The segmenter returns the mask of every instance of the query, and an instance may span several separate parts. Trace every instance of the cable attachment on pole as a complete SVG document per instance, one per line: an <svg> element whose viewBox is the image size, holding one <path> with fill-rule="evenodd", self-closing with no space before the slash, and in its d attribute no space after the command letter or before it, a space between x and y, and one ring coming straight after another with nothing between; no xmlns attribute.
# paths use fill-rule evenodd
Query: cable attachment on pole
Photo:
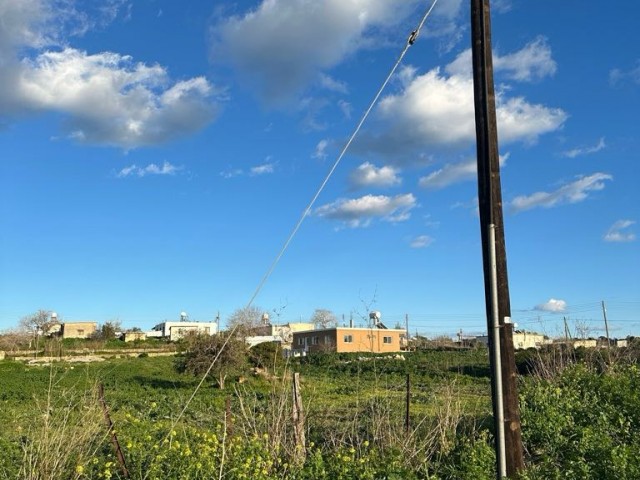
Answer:
<svg viewBox="0 0 640 480"><path fill-rule="evenodd" d="M408 43L409 45L413 45L415 42L418 36L419 31L417 30L413 30L415 31L412 31L408 39Z"/></svg>

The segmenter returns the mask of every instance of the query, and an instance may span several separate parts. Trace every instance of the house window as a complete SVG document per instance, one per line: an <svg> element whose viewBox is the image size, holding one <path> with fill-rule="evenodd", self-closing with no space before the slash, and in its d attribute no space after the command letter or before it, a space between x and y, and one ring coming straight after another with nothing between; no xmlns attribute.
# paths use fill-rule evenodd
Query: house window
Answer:
<svg viewBox="0 0 640 480"><path fill-rule="evenodd" d="M387 336L383 337L383 343L386 344L391 344L392 342L392 337L390 336Z"/></svg>
<svg viewBox="0 0 640 480"><path fill-rule="evenodd" d="M80 336L84 336L85 332L83 329L78 329L77 334Z"/></svg>
<svg viewBox="0 0 640 480"><path fill-rule="evenodd" d="M351 335L344 335L344 343L352 343L353 341L353 336Z"/></svg>
<svg viewBox="0 0 640 480"><path fill-rule="evenodd" d="M313 338L312 336L312 345L317 345L319 342L319 338L318 336L314 336Z"/></svg>
<svg viewBox="0 0 640 480"><path fill-rule="evenodd" d="M304 341L304 337L299 337L298 340L298 344L299 346L303 346L305 342Z"/></svg>
<svg viewBox="0 0 640 480"><path fill-rule="evenodd" d="M324 338L324 344L328 345L329 344L331 343L331 336L329 335L325 335Z"/></svg>

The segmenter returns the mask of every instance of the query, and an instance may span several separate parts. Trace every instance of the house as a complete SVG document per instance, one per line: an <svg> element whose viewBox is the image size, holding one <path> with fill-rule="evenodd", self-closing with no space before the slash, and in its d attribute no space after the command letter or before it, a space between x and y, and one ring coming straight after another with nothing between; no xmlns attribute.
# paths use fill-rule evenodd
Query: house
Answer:
<svg viewBox="0 0 640 480"><path fill-rule="evenodd" d="M551 343L551 341L547 336L534 332L529 332L522 330L517 330L513 332L513 342L515 350L520 350L532 348L538 349L544 345ZM484 335L485 336L477 336L475 340L481 344L488 345L488 336Z"/></svg>
<svg viewBox="0 0 640 480"><path fill-rule="evenodd" d="M285 350L291 349L294 333L314 329L314 324L306 322L291 322L280 325L273 325L269 323L250 329L250 335L245 338L246 343L251 347L261 343L274 342L279 342Z"/></svg>
<svg viewBox="0 0 640 480"><path fill-rule="evenodd" d="M586 339L577 339L573 340L573 344L574 348L580 348L578 347L589 348L596 348L597 346L597 340L595 339L588 338Z"/></svg>
<svg viewBox="0 0 640 480"><path fill-rule="evenodd" d="M87 322L65 322L61 324L61 334L62 338L76 338L85 339L91 337L97 330L97 322L85 321Z"/></svg>
<svg viewBox="0 0 640 480"><path fill-rule="evenodd" d="M125 343L141 340L145 340L147 336L145 332L139 331L127 331L122 335L122 339L123 339Z"/></svg>
<svg viewBox="0 0 640 480"><path fill-rule="evenodd" d="M400 352L406 341L406 329L390 329L375 327L366 328L358 327L334 327L331 328L294 332L292 349L293 355L303 355L316 352L360 352L383 353Z"/></svg>
<svg viewBox="0 0 640 480"><path fill-rule="evenodd" d="M183 337L187 334L191 332L208 335L214 335L218 333L218 324L214 322L180 321L165 321L153 327L152 331L146 333L146 337L165 338L171 341L176 341Z"/></svg>

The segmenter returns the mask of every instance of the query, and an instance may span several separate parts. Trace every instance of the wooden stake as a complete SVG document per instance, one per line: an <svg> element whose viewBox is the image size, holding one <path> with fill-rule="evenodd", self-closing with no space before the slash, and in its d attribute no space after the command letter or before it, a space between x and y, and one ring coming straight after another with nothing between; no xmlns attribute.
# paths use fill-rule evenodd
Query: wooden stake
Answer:
<svg viewBox="0 0 640 480"><path fill-rule="evenodd" d="M294 460L299 464L303 464L306 458L306 447L305 432L304 428L305 422L300 386L299 373L295 372L293 376L293 409L292 413L294 430L295 448Z"/></svg>
<svg viewBox="0 0 640 480"><path fill-rule="evenodd" d="M126 466L125 458L113 427L113 424L110 418L109 412L104 397L104 387L101 382L98 387L99 399L102 406L106 425L110 434L112 444L124 478L129 479L130 477L128 470Z"/></svg>

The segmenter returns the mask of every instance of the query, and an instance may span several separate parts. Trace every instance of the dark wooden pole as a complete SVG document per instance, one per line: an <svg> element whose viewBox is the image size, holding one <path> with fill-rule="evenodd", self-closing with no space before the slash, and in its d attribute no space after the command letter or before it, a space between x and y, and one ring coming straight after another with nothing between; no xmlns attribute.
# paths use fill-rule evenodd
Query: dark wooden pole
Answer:
<svg viewBox="0 0 640 480"><path fill-rule="evenodd" d="M479 208L483 255L483 263L488 331L491 331L493 291L491 285L492 272L489 239L489 225L495 225L495 238L498 314L501 334L499 338L503 389L506 470L507 476L514 477L524 469L523 451L516 379L516 374L513 338L513 325L510 321L510 305L507 272L499 162L499 157L492 59L490 9L489 0L471 0L472 49L477 150ZM496 384L492 381L492 390L495 396ZM498 417L495 410L496 403L494 400L494 418ZM496 368L492 361L492 370ZM492 379L497 378L494 372Z"/></svg>

